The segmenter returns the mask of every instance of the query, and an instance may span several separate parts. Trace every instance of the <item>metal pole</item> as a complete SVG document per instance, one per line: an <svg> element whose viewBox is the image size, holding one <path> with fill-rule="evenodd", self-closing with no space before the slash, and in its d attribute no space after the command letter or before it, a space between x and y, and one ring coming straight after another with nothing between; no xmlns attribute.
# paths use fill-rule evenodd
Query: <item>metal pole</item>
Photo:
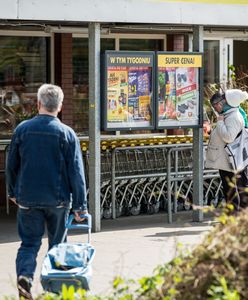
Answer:
<svg viewBox="0 0 248 300"><path fill-rule="evenodd" d="M174 213L177 213L178 197L178 183L176 182L174 182L174 198L173 202L174 208ZM176 178L177 177L178 169L178 151L176 151L175 154L175 170L174 170L176 174Z"/></svg>
<svg viewBox="0 0 248 300"><path fill-rule="evenodd" d="M203 68L200 69L199 88L199 108L200 128L193 128L193 155L194 159L193 170L193 203L197 208L193 210L193 221L199 222L203 221L203 211L198 208L203 206L203 127L202 129L203 123ZM203 52L203 26L194 26L193 31L193 52Z"/></svg>
<svg viewBox="0 0 248 300"><path fill-rule="evenodd" d="M100 145L100 23L89 23L88 30L89 28L89 210L92 216L92 222L93 220L92 228L93 232L97 232L101 230L100 198L100 164L101 160Z"/></svg>
<svg viewBox="0 0 248 300"><path fill-rule="evenodd" d="M112 205L112 218L115 219L116 217L116 204L115 206L116 201L115 186L115 153L116 153L115 149L113 149L112 154L112 158L111 175L111 189Z"/></svg>
<svg viewBox="0 0 248 300"><path fill-rule="evenodd" d="M171 224L172 222L172 218L171 201L171 151L172 153L171 148L167 153L167 205L168 219L168 223Z"/></svg>

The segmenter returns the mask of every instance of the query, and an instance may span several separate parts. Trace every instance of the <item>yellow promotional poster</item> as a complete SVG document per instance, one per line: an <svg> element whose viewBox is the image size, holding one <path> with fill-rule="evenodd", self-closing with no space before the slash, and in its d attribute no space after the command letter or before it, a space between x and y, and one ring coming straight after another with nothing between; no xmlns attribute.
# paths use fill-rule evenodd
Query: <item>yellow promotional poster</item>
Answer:
<svg viewBox="0 0 248 300"><path fill-rule="evenodd" d="M152 86L151 81L151 67L134 67L109 67L107 73L107 82L108 86L107 91L107 120L109 128L115 128L116 125L118 128L133 127L146 127L150 125L152 119L151 98L151 90Z"/></svg>
<svg viewBox="0 0 248 300"><path fill-rule="evenodd" d="M107 95L108 103L108 109L107 118L109 122L123 122L127 121L127 104L128 98L127 100L128 94L128 71L122 68L122 70L109 70L108 73L108 79L107 77L108 85Z"/></svg>
<svg viewBox="0 0 248 300"><path fill-rule="evenodd" d="M150 128L154 127L154 119L152 115L154 110L153 95L154 78L153 74L154 64L154 52L149 53L123 51L118 52L114 51L106 51L106 79L105 108L106 106L104 125L106 130L127 130L125 129L131 130L134 128Z"/></svg>
<svg viewBox="0 0 248 300"><path fill-rule="evenodd" d="M139 99L139 112L140 116L146 120L150 120L151 116L150 101L150 96L148 95L144 95L146 96L140 96Z"/></svg>
<svg viewBox="0 0 248 300"><path fill-rule="evenodd" d="M182 67L192 67L197 68L202 67L202 55L194 54L190 55L174 54L159 54L158 57L158 67L165 67L169 68Z"/></svg>

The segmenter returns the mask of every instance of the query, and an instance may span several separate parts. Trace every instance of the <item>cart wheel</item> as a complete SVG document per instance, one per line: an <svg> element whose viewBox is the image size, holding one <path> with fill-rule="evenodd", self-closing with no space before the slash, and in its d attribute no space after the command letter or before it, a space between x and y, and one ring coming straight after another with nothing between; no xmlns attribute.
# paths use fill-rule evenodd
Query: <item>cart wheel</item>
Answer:
<svg viewBox="0 0 248 300"><path fill-rule="evenodd" d="M133 216L136 216L140 214L140 205L136 205L138 206L132 206L130 211Z"/></svg>
<svg viewBox="0 0 248 300"><path fill-rule="evenodd" d="M121 216L122 214L122 208L123 210L122 206L117 206L116 209L116 216L117 218Z"/></svg>
<svg viewBox="0 0 248 300"><path fill-rule="evenodd" d="M126 216L130 216L131 214L131 207L125 206L123 210L125 215Z"/></svg>
<svg viewBox="0 0 248 300"><path fill-rule="evenodd" d="M160 208L160 202L157 202L154 206L154 213L158 213Z"/></svg>
<svg viewBox="0 0 248 300"><path fill-rule="evenodd" d="M183 205L184 209L187 211L191 210L192 206L190 202L186 200L185 201Z"/></svg>
<svg viewBox="0 0 248 300"><path fill-rule="evenodd" d="M185 209L184 206L184 202L186 201L182 202L184 201L177 201L177 211L181 211Z"/></svg>
<svg viewBox="0 0 248 300"><path fill-rule="evenodd" d="M160 203L160 209L164 211L167 209L167 199L165 194L163 192L162 194L159 201Z"/></svg>
<svg viewBox="0 0 248 300"><path fill-rule="evenodd" d="M213 205L215 207L219 206L218 205L218 198L213 198L215 199L211 199L208 201L208 205L211 205L209 206Z"/></svg>
<svg viewBox="0 0 248 300"><path fill-rule="evenodd" d="M154 214L155 212L155 205L153 204L149 204L147 207L147 213L150 214Z"/></svg>
<svg viewBox="0 0 248 300"><path fill-rule="evenodd" d="M103 217L106 219L110 219L112 215L112 211L111 208L105 208L103 211Z"/></svg>

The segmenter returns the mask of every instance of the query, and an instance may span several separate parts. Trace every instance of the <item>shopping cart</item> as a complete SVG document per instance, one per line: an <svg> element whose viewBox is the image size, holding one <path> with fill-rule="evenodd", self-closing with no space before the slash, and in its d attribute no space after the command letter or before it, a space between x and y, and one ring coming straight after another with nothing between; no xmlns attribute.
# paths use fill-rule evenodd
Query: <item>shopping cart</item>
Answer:
<svg viewBox="0 0 248 300"><path fill-rule="evenodd" d="M74 215L70 215L66 224L65 232L61 242L50 249L46 255L42 264L41 277L40 277L42 286L45 291L56 293L60 293L64 283L67 287L74 286L75 290L81 288L89 291L89 285L92 275L92 268L91 264L95 254L95 249L90 245L91 231L91 215L87 214L80 216L86 219L86 224L77 223L73 224ZM67 232L72 229L88 230L88 243L66 243Z"/></svg>

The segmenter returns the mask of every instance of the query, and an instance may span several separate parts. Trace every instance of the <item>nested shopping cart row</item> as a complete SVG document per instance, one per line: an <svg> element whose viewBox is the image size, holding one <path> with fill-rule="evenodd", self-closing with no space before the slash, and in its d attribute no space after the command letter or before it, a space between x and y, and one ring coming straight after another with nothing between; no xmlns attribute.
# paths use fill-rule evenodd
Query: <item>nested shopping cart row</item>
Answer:
<svg viewBox="0 0 248 300"><path fill-rule="evenodd" d="M168 189L168 183L165 176L159 177L140 178L132 179L123 179L115 181L115 204L113 207L111 183L110 181L103 181L101 188L101 216L107 219L113 217L113 209L115 209L115 217L118 217L122 215L137 215L141 213L146 213L151 214L156 213L162 210L168 211L168 193L170 193L173 200L171 203L171 211L174 212L182 210L189 210L192 208L193 192L193 183L192 178L181 178L175 191L176 182L174 182L170 185L170 189ZM204 205L212 204L217 205L222 199L221 183L218 177L205 176L204 181Z"/></svg>
<svg viewBox="0 0 248 300"><path fill-rule="evenodd" d="M193 153L192 144L170 144L147 145L138 145L121 147L107 148L101 151L101 213L104 218L118 217L122 215L137 215L140 213L156 213L160 210L175 211L184 210L188 210L192 208L193 191L193 178L192 174L193 166ZM223 198L220 179L218 173L214 170L204 170L203 175L203 191L204 197L203 204L208 205L212 203L217 205ZM83 151L86 173L88 175L88 151Z"/></svg>

